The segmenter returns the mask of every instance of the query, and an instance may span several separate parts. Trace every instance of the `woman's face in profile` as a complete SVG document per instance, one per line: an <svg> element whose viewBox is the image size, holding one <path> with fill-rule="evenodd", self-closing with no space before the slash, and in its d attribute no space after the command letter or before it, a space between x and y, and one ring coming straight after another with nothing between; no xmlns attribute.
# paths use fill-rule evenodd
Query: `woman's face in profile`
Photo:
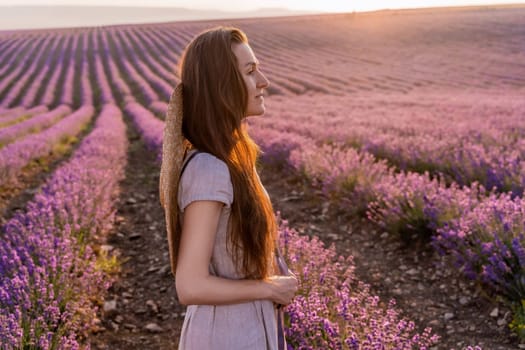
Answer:
<svg viewBox="0 0 525 350"><path fill-rule="evenodd" d="M246 87L248 98L246 116L262 115L265 111L264 100L263 94L265 89L269 86L269 82L260 70L258 61L249 45L245 43L232 44L232 50L237 59L238 68L243 78Z"/></svg>

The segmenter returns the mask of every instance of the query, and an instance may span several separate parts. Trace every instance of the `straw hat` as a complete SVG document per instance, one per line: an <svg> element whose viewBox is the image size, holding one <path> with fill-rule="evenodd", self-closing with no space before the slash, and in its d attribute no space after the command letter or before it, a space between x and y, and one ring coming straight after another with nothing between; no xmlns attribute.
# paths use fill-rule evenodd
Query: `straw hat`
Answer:
<svg viewBox="0 0 525 350"><path fill-rule="evenodd" d="M171 96L168 106L163 135L162 158L162 162L159 183L160 202L164 209L165 213L166 224L172 273L175 275L175 248L178 238L175 233L178 223L177 193L181 168L186 152L191 146L182 133L183 107L183 90L182 85L180 82L175 88Z"/></svg>

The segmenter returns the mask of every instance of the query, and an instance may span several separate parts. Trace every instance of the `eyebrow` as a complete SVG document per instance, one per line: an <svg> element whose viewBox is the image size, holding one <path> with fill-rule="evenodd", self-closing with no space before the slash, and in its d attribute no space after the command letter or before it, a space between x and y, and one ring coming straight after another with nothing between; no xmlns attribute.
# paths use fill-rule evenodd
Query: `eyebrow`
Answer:
<svg viewBox="0 0 525 350"><path fill-rule="evenodd" d="M251 61L247 63L246 62L245 67L250 66L254 66L252 65L258 66L260 63L258 61L256 62Z"/></svg>

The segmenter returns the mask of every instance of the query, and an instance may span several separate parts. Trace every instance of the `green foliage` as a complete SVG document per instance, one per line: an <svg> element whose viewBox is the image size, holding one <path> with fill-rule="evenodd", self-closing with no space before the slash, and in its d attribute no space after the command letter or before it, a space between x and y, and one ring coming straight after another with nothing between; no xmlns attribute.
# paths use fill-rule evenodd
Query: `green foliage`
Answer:
<svg viewBox="0 0 525 350"><path fill-rule="evenodd" d="M119 273L121 269L121 263L118 259L116 255L109 256L107 250L100 250L96 262L96 268L102 271L107 274L112 275Z"/></svg>
<svg viewBox="0 0 525 350"><path fill-rule="evenodd" d="M513 319L509 325L509 327L513 332L517 334L520 339L525 339L525 299L523 299L518 303L514 303L512 306L513 315Z"/></svg>

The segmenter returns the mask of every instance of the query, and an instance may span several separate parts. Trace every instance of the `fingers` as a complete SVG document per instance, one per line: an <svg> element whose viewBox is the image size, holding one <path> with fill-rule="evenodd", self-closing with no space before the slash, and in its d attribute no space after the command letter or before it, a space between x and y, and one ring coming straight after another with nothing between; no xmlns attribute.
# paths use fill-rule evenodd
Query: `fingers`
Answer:
<svg viewBox="0 0 525 350"><path fill-rule="evenodd" d="M279 275L275 275L270 277L270 284L273 291L273 297L271 298L274 302L278 304L287 305L291 303L293 298L297 292L298 288L298 280L295 275L292 273L285 276Z"/></svg>

